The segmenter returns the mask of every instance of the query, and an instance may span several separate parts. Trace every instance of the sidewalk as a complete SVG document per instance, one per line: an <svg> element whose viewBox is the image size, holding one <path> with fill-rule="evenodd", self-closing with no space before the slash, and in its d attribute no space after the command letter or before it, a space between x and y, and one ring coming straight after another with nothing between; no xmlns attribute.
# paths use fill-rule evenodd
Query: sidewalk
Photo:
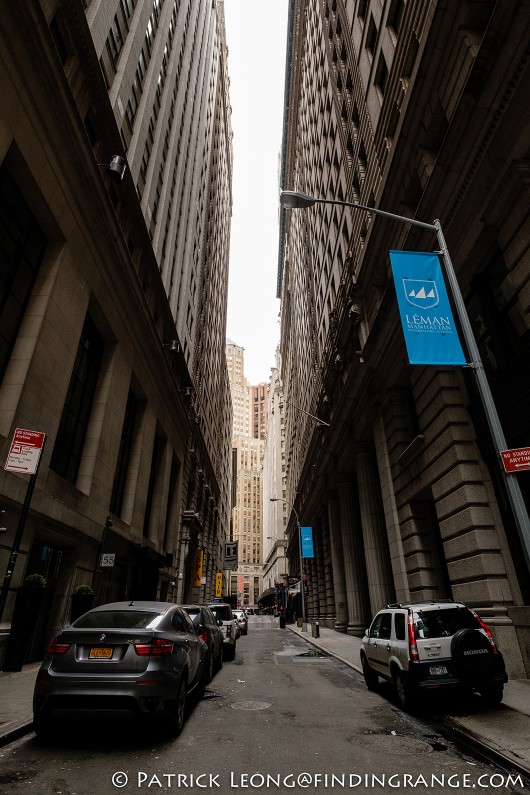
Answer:
<svg viewBox="0 0 530 795"><path fill-rule="evenodd" d="M475 711L449 715L442 718L443 723L450 731L456 743L462 742L475 749L485 745L492 757L517 769L524 775L530 775L530 679L512 680L505 684L503 702L499 708L493 709L479 707ZM360 655L361 639L323 627L319 627L319 638L312 637L311 625L307 623L307 631L303 631L295 625L289 624L287 628L314 646L340 660L362 674Z"/></svg>
<svg viewBox="0 0 530 795"><path fill-rule="evenodd" d="M453 735L455 742L463 741L474 747L484 745L498 760L516 768L524 775L530 775L530 680L510 680L505 686L505 694L502 706L496 709L478 708L474 711L444 717L443 722ZM16 673L0 672L0 745L32 730L32 698L34 682L40 663L31 663ZM359 654L361 639L323 627L319 628L320 638L312 638L310 624L306 632L293 625L287 625L287 629L361 673Z"/></svg>

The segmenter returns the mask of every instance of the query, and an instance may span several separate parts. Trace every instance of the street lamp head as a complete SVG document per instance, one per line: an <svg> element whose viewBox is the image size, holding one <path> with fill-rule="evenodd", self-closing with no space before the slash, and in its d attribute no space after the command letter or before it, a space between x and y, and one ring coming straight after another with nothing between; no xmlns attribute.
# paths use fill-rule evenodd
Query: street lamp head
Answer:
<svg viewBox="0 0 530 795"><path fill-rule="evenodd" d="M271 502L279 501L279 498L273 497L271 497L269 498Z"/></svg>
<svg viewBox="0 0 530 795"><path fill-rule="evenodd" d="M305 194L293 191L282 191L280 194L280 202L281 206L287 209L304 208L311 207L316 203L316 199Z"/></svg>

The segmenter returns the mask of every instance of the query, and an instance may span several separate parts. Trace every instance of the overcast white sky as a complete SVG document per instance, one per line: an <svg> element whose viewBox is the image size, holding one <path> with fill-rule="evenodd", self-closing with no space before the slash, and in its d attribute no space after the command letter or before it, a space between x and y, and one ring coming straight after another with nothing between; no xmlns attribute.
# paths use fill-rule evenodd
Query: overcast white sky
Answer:
<svg viewBox="0 0 530 795"><path fill-rule="evenodd" d="M269 381L271 367L275 364L275 349L279 339L279 319L280 301L276 299L278 254L279 160L282 138L288 0L224 0L232 115L234 161L233 194L227 336L237 344L245 348L245 375L251 384Z"/></svg>

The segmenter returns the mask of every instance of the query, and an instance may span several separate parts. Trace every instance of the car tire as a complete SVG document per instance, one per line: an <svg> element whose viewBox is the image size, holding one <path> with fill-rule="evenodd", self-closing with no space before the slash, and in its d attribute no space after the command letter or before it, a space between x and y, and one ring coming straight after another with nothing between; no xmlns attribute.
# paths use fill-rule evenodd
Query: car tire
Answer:
<svg viewBox="0 0 530 795"><path fill-rule="evenodd" d="M48 718L41 715L33 715L33 730L37 736L41 741L47 741L52 739L54 734L51 720Z"/></svg>
<svg viewBox="0 0 530 795"><path fill-rule="evenodd" d="M502 701L504 688L502 684L498 684L485 688L484 688L479 691L482 698L489 707L496 707L500 705Z"/></svg>
<svg viewBox="0 0 530 795"><path fill-rule="evenodd" d="M410 688L401 672L397 671L393 675L393 681L396 697L400 708L407 712L413 711L417 702L411 693Z"/></svg>
<svg viewBox="0 0 530 795"><path fill-rule="evenodd" d="M234 644L226 647L224 655L223 655L225 660L229 661L233 661L235 657L236 649L236 644L234 641Z"/></svg>
<svg viewBox="0 0 530 795"><path fill-rule="evenodd" d="M207 657L204 663L205 679L205 684L208 684L212 681L215 669L215 662L213 654L213 650L208 652Z"/></svg>
<svg viewBox="0 0 530 795"><path fill-rule="evenodd" d="M183 728L186 716L187 686L187 681L185 676L183 675L180 680L177 690L177 696L167 720L167 728L170 735L175 738L179 736Z"/></svg>
<svg viewBox="0 0 530 795"><path fill-rule="evenodd" d="M370 667L366 657L363 654L362 659L362 666L364 679L368 690L372 691L376 691L378 687L379 678L376 672Z"/></svg>

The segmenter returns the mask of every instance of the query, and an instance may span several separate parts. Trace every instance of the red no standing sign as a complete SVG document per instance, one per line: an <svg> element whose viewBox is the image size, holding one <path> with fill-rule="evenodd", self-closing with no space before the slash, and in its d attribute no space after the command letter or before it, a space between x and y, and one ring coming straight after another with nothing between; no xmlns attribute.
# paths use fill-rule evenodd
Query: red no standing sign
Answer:
<svg viewBox="0 0 530 795"><path fill-rule="evenodd" d="M501 453L504 468L506 472L517 472L530 469L530 447L515 449L503 451Z"/></svg>
<svg viewBox="0 0 530 795"><path fill-rule="evenodd" d="M4 469L10 471L19 472L32 475L36 473L45 438L45 434L40 432L16 428Z"/></svg>

